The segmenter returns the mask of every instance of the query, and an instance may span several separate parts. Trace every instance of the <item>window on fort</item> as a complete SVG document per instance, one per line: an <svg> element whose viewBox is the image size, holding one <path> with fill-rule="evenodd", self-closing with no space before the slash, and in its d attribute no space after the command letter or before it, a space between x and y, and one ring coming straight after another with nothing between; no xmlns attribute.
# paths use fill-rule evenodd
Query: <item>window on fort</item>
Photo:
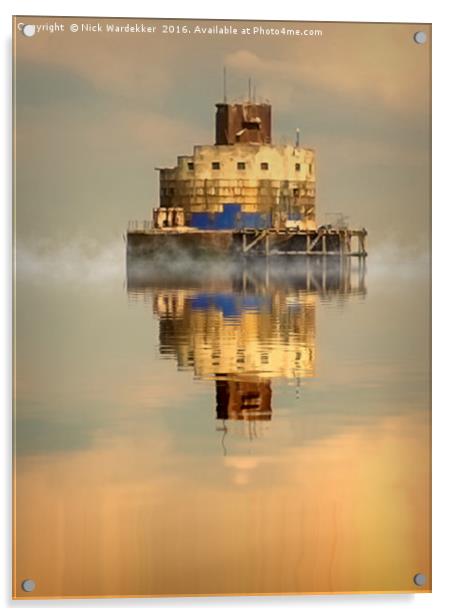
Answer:
<svg viewBox="0 0 450 616"><path fill-rule="evenodd" d="M247 129L254 130L259 130L261 127L261 122L257 120L250 120L248 121L244 121L242 124L243 127Z"/></svg>
<svg viewBox="0 0 450 616"><path fill-rule="evenodd" d="M309 173L312 174L313 166L312 164L309 164Z"/></svg>
<svg viewBox="0 0 450 616"><path fill-rule="evenodd" d="M194 163L192 162L188 162L187 164L188 170L192 170L190 171L194 170Z"/></svg>
<svg viewBox="0 0 450 616"><path fill-rule="evenodd" d="M295 170L299 172L301 169L301 165L300 163L296 163L295 166Z"/></svg>
<svg viewBox="0 0 450 616"><path fill-rule="evenodd" d="M213 161L211 165L213 170L217 170L220 169L220 162L216 161Z"/></svg>
<svg viewBox="0 0 450 616"><path fill-rule="evenodd" d="M269 164L266 162L261 162L261 166L260 164L261 170L268 170L269 168Z"/></svg>
<svg viewBox="0 0 450 616"><path fill-rule="evenodd" d="M244 162L237 162L237 169L240 170L245 170L246 166L246 163Z"/></svg>

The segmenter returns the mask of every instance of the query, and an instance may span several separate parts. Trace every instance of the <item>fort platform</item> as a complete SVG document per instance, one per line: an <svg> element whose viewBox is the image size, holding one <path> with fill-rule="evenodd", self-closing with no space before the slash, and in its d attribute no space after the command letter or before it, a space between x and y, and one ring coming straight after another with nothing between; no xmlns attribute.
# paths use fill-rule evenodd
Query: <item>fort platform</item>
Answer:
<svg viewBox="0 0 450 616"><path fill-rule="evenodd" d="M365 258L367 254L366 243L367 233L366 229L337 228L329 226L323 226L313 229L286 228L282 229L272 228L261 229L249 228L226 230L206 230L189 227L154 228L149 221L130 221L126 236L127 254L134 256L177 255L186 253L192 256L243 257L285 255L345 257L354 257Z"/></svg>

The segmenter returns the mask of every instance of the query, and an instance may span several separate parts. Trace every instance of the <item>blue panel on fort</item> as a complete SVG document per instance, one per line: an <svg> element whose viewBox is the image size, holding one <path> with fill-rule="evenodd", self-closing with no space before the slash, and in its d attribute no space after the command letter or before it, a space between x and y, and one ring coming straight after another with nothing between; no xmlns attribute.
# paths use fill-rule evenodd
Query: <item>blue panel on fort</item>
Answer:
<svg viewBox="0 0 450 616"><path fill-rule="evenodd" d="M237 203L227 203L223 204L223 211L225 212L234 213L234 215L237 215L241 210L241 204Z"/></svg>
<svg viewBox="0 0 450 616"><path fill-rule="evenodd" d="M271 227L271 218L270 214L262 213L242 212L237 227L238 228L263 229Z"/></svg>
<svg viewBox="0 0 450 616"><path fill-rule="evenodd" d="M265 229L271 227L271 217L270 213L249 212L241 212L241 204L231 203L227 203L223 205L223 212L195 212L191 214L191 219L190 226L204 230L229 230L246 228L257 229Z"/></svg>
<svg viewBox="0 0 450 616"><path fill-rule="evenodd" d="M201 229L213 229L214 227L212 224L213 220L210 214L206 212L195 212L191 214L191 219L190 226Z"/></svg>

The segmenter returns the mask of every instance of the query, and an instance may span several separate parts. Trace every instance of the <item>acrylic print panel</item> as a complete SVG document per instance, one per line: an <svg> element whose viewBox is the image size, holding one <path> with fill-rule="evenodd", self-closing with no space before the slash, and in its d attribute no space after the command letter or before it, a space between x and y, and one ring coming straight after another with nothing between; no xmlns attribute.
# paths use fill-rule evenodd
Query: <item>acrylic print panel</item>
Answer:
<svg viewBox="0 0 450 616"><path fill-rule="evenodd" d="M430 592L430 76L431 28L426 24L326 23L35 17L13 19L14 59L15 233L14 598L121 597L294 593Z"/></svg>

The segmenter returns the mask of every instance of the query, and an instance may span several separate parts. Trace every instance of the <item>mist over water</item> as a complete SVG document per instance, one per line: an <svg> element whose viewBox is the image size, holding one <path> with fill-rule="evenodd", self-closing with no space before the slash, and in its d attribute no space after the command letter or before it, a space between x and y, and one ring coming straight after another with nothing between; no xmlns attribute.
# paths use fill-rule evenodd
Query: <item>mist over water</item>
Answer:
<svg viewBox="0 0 450 616"><path fill-rule="evenodd" d="M281 258L228 261L180 259L127 259L122 238L106 246L85 240L58 247L40 244L17 247L16 304L17 580L34 575L40 596L146 595L150 594L413 590L411 570L430 571L429 434L430 413L428 263L424 257L407 258L386 246L383 253L370 251L366 263L350 260Z"/></svg>
<svg viewBox="0 0 450 616"><path fill-rule="evenodd" d="M38 283L43 280L52 280L56 282L73 282L90 284L105 283L127 279L126 248L124 238L120 237L108 243L102 243L92 238L74 239L62 242L55 245L55 241L19 242L14 253L17 278ZM134 261L130 266L133 274L147 276L164 272L170 276L191 276L206 279L227 276L243 266L238 260L220 259L194 258L186 252L181 251L174 255L172 251L169 259L164 253L153 258L142 258ZM431 262L429 253L400 247L394 242L387 241L369 249L369 256L366 261L366 276L370 279L381 278L392 275L403 278L428 276ZM305 270L305 260L297 257L271 259L270 269L276 276L290 276ZM265 259L252 259L252 267L262 269L266 267ZM339 268L338 261L331 258L328 262L328 272Z"/></svg>
<svg viewBox="0 0 450 616"><path fill-rule="evenodd" d="M122 237L108 244L100 243L93 239L75 240L69 240L56 246L51 242L19 242L16 248L16 274L19 279L38 282L45 281L50 281L62 283L77 282L92 284L115 280L124 276L125 270L125 258L126 246Z"/></svg>

